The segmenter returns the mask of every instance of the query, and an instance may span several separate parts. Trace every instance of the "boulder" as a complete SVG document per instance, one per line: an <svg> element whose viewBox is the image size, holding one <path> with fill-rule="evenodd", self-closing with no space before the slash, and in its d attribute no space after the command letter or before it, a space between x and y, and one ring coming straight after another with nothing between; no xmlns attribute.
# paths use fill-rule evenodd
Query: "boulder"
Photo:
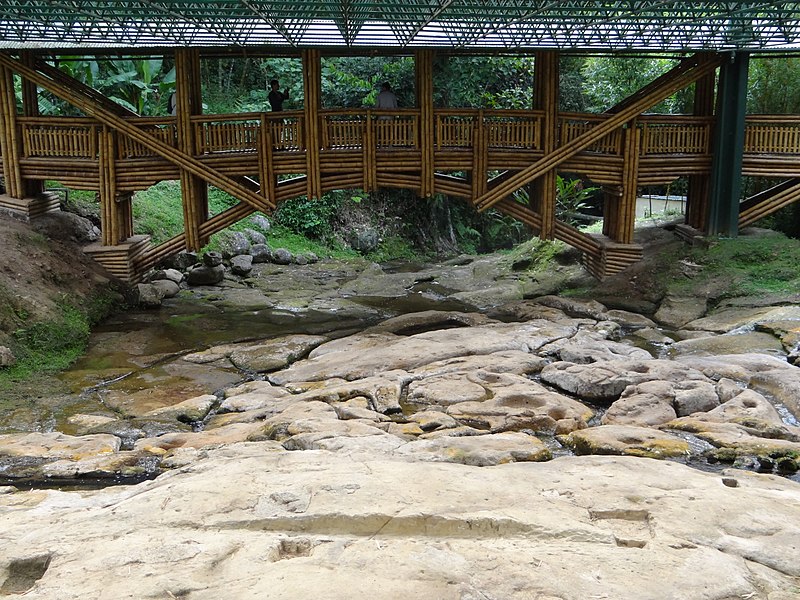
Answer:
<svg viewBox="0 0 800 600"><path fill-rule="evenodd" d="M253 257L249 255L238 255L230 258L230 264L231 272L235 275L243 277L249 275L252 270L253 261Z"/></svg>
<svg viewBox="0 0 800 600"><path fill-rule="evenodd" d="M273 261L273 250L266 244L255 244L251 247L250 254L251 254L253 263L268 263Z"/></svg>
<svg viewBox="0 0 800 600"><path fill-rule="evenodd" d="M194 268L187 272L186 280L187 284L192 286L211 285L217 285L223 281L225 273L224 267L220 264L212 267L204 265Z"/></svg>

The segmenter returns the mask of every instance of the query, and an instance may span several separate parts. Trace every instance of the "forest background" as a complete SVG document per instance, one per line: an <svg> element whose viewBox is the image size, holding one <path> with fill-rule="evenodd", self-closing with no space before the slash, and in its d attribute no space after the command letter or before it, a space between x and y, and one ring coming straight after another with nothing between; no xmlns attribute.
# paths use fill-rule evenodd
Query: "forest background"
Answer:
<svg viewBox="0 0 800 600"><path fill-rule="evenodd" d="M423 200L406 190L381 190L368 194L360 190L337 190L315 201L302 197L282 203L271 220L270 243L294 250L311 250L327 255L346 255L358 249L376 261L432 255L485 252L511 247L531 236L523 224L492 210L480 214L461 200L439 195ZM434 66L434 102L437 107L530 109L533 93L534 58L520 55L500 56L440 56ZM268 111L269 80L276 79L290 92L285 110L303 109L302 68L300 58L205 58L201 64L204 114ZM618 57L577 55L561 57L560 110L601 113L671 68L678 59L661 57ZM170 58L140 58L124 60L89 60L79 57L61 57L57 67L142 116L168 115L167 101L175 86L174 66ZM322 103L324 108L358 108L373 105L381 83L388 82L397 94L400 107L414 107L414 65L412 57L323 57L322 68ZM748 113L800 114L800 57L752 58L748 86ZM135 232L151 235L155 244L167 239L183 229L179 183L164 182L136 195L134 204ZM592 223L591 213L600 215L602 198L592 183L565 173L558 178L558 217L574 224ZM800 206L793 205L757 225L777 229L792 237L800 237ZM691 114L693 90L691 86L666 99L649 112L665 114ZM71 208L99 222L94 194L74 192L69 195ZM41 114L79 115L74 108L43 92L40 96ZM215 214L234 204L235 200L214 187L209 191L210 211ZM743 187L745 197L778 183L762 178L744 178ZM642 194L681 195L687 183L680 178L669 186L642 190ZM263 229L266 221L250 218L232 227ZM528 202L524 189L517 194L518 202ZM218 235L209 248L220 243Z"/></svg>

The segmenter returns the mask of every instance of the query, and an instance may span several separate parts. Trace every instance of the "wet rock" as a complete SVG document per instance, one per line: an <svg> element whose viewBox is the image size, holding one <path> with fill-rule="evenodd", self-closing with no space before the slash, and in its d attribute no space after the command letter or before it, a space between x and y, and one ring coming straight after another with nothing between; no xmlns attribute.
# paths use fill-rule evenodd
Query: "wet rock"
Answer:
<svg viewBox="0 0 800 600"><path fill-rule="evenodd" d="M467 313L455 311L443 311L429 310L401 315L384 320L378 324L365 329L363 334L372 334L376 333L400 335L412 335L425 332L458 327L471 327L498 322L480 313Z"/></svg>
<svg viewBox="0 0 800 600"><path fill-rule="evenodd" d="M187 272L186 281L188 285L196 286L201 285L217 285L223 281L225 273L224 267L221 264L213 267L207 266L201 266L194 268Z"/></svg>
<svg viewBox="0 0 800 600"><path fill-rule="evenodd" d="M207 394L188 399L171 406L168 406L156 409L142 415L143 418L170 419L174 419L186 423L192 423L201 421L207 416L211 409L217 402L217 397L213 395Z"/></svg>
<svg viewBox="0 0 800 600"><path fill-rule="evenodd" d="M74 435L83 435L88 434L94 428L116 421L116 417L105 415L76 414L68 417L67 422L75 431L68 432Z"/></svg>
<svg viewBox="0 0 800 600"><path fill-rule="evenodd" d="M794 321L800 323L800 306L785 306L775 307L769 306L757 308L733 308L717 311L705 318L694 320L686 325L687 329L703 330L724 333L743 328L752 329L758 326L765 327L771 322Z"/></svg>
<svg viewBox="0 0 800 600"><path fill-rule="evenodd" d="M173 269L182 272L187 270L199 262L199 259L197 253L193 252L182 251L168 257L161 261L161 266L167 269Z"/></svg>
<svg viewBox="0 0 800 600"><path fill-rule="evenodd" d="M234 423L226 426L197 432L180 432L168 433L155 437L144 438L137 440L134 446L134 451L144 451L156 455L165 455L167 451L179 448L207 448L227 445L245 441L255 432L259 431L263 425L259 423ZM278 443L272 444L266 443L267 448L280 453L283 449Z"/></svg>
<svg viewBox="0 0 800 600"><path fill-rule="evenodd" d="M169 280L179 285L184 280L184 274L179 270L171 268L166 268L157 270L151 273L149 279L151 283L154 282L164 280Z"/></svg>
<svg viewBox="0 0 800 600"><path fill-rule="evenodd" d="M17 478L41 478L45 476L43 470L46 464L61 461L75 465L76 472L83 469L77 464L101 456L113 455L120 449L121 443L119 438L109 435L70 436L57 432L51 433L28 433L0 435L0 472L4 477Z"/></svg>
<svg viewBox="0 0 800 600"><path fill-rule="evenodd" d="M249 275L252 270L253 257L249 255L236 255L230 259L230 264L231 272L235 275L243 277Z"/></svg>
<svg viewBox="0 0 800 600"><path fill-rule="evenodd" d="M153 284L143 284L141 283L136 285L136 304L145 308L156 308L160 307L162 301L165 296L162 288Z"/></svg>
<svg viewBox="0 0 800 600"><path fill-rule="evenodd" d="M272 261L276 264L283 265L287 265L292 264L293 260L293 255L287 249L283 248L276 248L272 253Z"/></svg>
<svg viewBox="0 0 800 600"><path fill-rule="evenodd" d="M260 244L266 244L267 242L266 237L262 233L251 228L245 228L242 232L246 237L249 242L253 245ZM269 230L268 226L265 230Z"/></svg>
<svg viewBox="0 0 800 600"><path fill-rule="evenodd" d="M524 296L524 288L517 282L512 282L503 283L482 289L470 290L451 294L450 297L469 306L484 308L501 305L510 302L521 300Z"/></svg>
<svg viewBox="0 0 800 600"><path fill-rule="evenodd" d="M398 448L395 455L414 460L450 462L482 467L517 462L536 462L550 460L552 455L549 449L537 438L523 433L513 432L506 432L479 436L457 437L441 437L434 439L412 441Z"/></svg>
<svg viewBox="0 0 800 600"><path fill-rule="evenodd" d="M232 363L238 368L246 371L257 372L265 372L280 369L306 356L314 348L327 341L327 336L290 335L276 338L253 344L233 345L229 357Z"/></svg>
<svg viewBox="0 0 800 600"><path fill-rule="evenodd" d="M202 264L207 267L216 267L222 265L224 258L222 254L218 252L213 251L209 251L204 254L202 258Z"/></svg>
<svg viewBox="0 0 800 600"><path fill-rule="evenodd" d="M668 295L662 301L657 311L654 316L655 320L667 327L674 328L680 328L701 317L706 313L707 308L705 299L696 297L680 297Z"/></svg>
<svg viewBox="0 0 800 600"><path fill-rule="evenodd" d="M180 286L172 280L167 279L154 280L150 285L154 286L162 296L162 298L172 298L178 295L180 291Z"/></svg>
<svg viewBox="0 0 800 600"><path fill-rule="evenodd" d="M781 425L776 425L751 419L747 419L742 422L721 422L702 419L694 416L680 418L665 424L662 428L689 432L717 447L733 451L736 456L753 456L764 457L797 456L800 451L800 428Z"/></svg>
<svg viewBox="0 0 800 600"><path fill-rule="evenodd" d="M608 454L627 455L651 458L666 458L688 456L690 452L689 443L671 434L648 428L623 425L603 425L573 432L559 437L559 441L580 455L589 454Z"/></svg>
<svg viewBox="0 0 800 600"><path fill-rule="evenodd" d="M561 310L568 315L575 317L586 317L597 320L602 320L606 319L606 307L600 303L594 300L585 300L568 298L552 295L538 297L534 301L543 305Z"/></svg>
<svg viewBox="0 0 800 600"><path fill-rule="evenodd" d="M104 479L137 478L154 474L158 471L160 459L148 453L137 451L121 451L113 453L84 458L78 461L64 460L59 460L42 465L39 471L40 477L61 479L94 478Z"/></svg>
<svg viewBox="0 0 800 600"><path fill-rule="evenodd" d="M377 230L370 228L363 228L365 229L356 230L352 232L348 241L351 247L358 252L365 254L376 250L380 242L380 238Z"/></svg>
<svg viewBox="0 0 800 600"><path fill-rule="evenodd" d="M453 417L443 412L432 410L425 410L408 415L408 419L417 423L422 431L427 433L433 431L457 428L460 424Z"/></svg>
<svg viewBox="0 0 800 600"><path fill-rule="evenodd" d="M255 244L251 247L250 254L251 254L253 263L268 263L273 261L273 252L269 245L265 244Z"/></svg>
<svg viewBox="0 0 800 600"><path fill-rule="evenodd" d="M605 312L603 316L604 319L617 323L627 328L641 329L642 328L653 328L657 327L655 322L647 317L640 314L624 310L613 309Z"/></svg>
<svg viewBox="0 0 800 600"><path fill-rule="evenodd" d="M726 355L738 353L744 354L755 353L779 356L784 356L784 350L780 341L771 334L754 332L718 335L689 340L683 340L672 344L670 352L679 355Z"/></svg>
<svg viewBox="0 0 800 600"><path fill-rule="evenodd" d="M630 335L641 339L652 344L667 345L673 344L675 340L665 335L659 330L655 328L645 327L635 331Z"/></svg>
<svg viewBox="0 0 800 600"><path fill-rule="evenodd" d="M222 257L226 259L239 255L250 253L251 243L246 234L240 231L223 231L219 236L219 241Z"/></svg>
<svg viewBox="0 0 800 600"><path fill-rule="evenodd" d="M226 391L225 398L220 404L218 411L219 413L252 411L271 406L276 406L276 414L281 411L287 406L288 399L291 395L288 391L282 388L273 386L267 381L255 381Z"/></svg>

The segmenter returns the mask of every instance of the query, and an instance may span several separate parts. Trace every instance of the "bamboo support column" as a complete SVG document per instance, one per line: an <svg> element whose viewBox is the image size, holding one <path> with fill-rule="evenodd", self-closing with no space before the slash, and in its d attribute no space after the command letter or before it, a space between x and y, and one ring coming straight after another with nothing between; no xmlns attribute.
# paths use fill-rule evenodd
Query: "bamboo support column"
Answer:
<svg viewBox="0 0 800 600"><path fill-rule="evenodd" d="M559 53L555 51L543 51L535 53L534 108L545 112L541 122L541 148L545 157L556 149L558 134L559 68ZM542 223L539 235L542 240L553 239L555 231L556 185L557 170L553 168L534 181L529 188L529 194L532 209L540 214Z"/></svg>
<svg viewBox="0 0 800 600"><path fill-rule="evenodd" d="M372 110L367 110L364 132L362 140L363 180L362 188L365 193L373 192L377 189L376 147L376 140L373 116Z"/></svg>
<svg viewBox="0 0 800 600"><path fill-rule="evenodd" d="M178 149L188 155L195 155L195 133L191 119L192 115L202 114L199 51L195 49L180 48L175 50L176 92L176 124ZM208 218L208 192L206 182L183 168L181 174L181 184L184 220L186 250L199 251L207 241L200 235L200 227Z"/></svg>
<svg viewBox="0 0 800 600"><path fill-rule="evenodd" d="M710 198L709 176L705 175L691 175L688 179L687 201L685 221L688 225L701 231L705 228ZM698 116L712 116L714 112L714 100L716 80L716 73L712 72L699 80L695 83L694 98L694 106L693 115Z"/></svg>
<svg viewBox="0 0 800 600"><path fill-rule="evenodd" d="M22 104L24 117L35 117L39 116L38 96L38 89L36 84L22 77ZM23 189L25 196L32 197L44 191L44 182L39 180L27 179L23 181ZM33 67L36 58L29 51L21 52L21 61L29 67Z"/></svg>
<svg viewBox="0 0 800 600"><path fill-rule="evenodd" d="M99 133L99 190L102 242L106 246L113 246L125 240L127 236L123 236L123 231L121 227L117 209L116 198L117 192L116 187L115 154L116 140L113 131L107 126L103 126Z"/></svg>
<svg viewBox="0 0 800 600"><path fill-rule="evenodd" d="M0 149L2 153L2 160L6 191L9 196L22 199L25 192L20 166L20 150L19 129L17 123L17 111L14 84L13 72L4 66L0 70L0 126L2 130L0 137Z"/></svg>
<svg viewBox="0 0 800 600"><path fill-rule="evenodd" d="M632 244L634 234L638 176L641 144L641 130L634 119L625 130L623 160L623 178L622 191L615 220L616 227L612 239L617 242L627 244Z"/></svg>
<svg viewBox="0 0 800 600"><path fill-rule="evenodd" d="M473 129L473 161L471 173L472 201L473 203L486 192L488 185L488 131L484 125L484 114L483 110L478 110L477 120Z"/></svg>
<svg viewBox="0 0 800 600"><path fill-rule="evenodd" d="M273 140L268 120L262 112L260 121L260 125L258 137L259 153L259 166L260 170L259 174L261 195L268 199L276 199L277 178L274 167L273 154Z"/></svg>
<svg viewBox="0 0 800 600"><path fill-rule="evenodd" d="M307 49L302 51L302 61L304 81L304 109L307 182L307 194L309 198L320 198L322 194L320 167L320 137L319 114L321 106L321 58L320 51L315 49Z"/></svg>
<svg viewBox="0 0 800 600"><path fill-rule="evenodd" d="M431 197L434 192L435 171L434 166L434 117L433 94L433 64L434 54L432 50L416 50L415 55L416 103L420 111L419 132L419 145L421 153L420 185L419 196L424 197Z"/></svg>

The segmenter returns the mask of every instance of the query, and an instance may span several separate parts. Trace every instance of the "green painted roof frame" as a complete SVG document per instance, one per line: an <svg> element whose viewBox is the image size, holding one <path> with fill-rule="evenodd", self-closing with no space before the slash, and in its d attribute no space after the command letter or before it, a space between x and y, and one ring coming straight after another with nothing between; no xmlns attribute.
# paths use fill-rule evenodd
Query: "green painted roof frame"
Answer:
<svg viewBox="0 0 800 600"><path fill-rule="evenodd" d="M629 1L443 0L230 0L162 1L0 0L0 48L138 48L183 46L216 47L270 46L288 48L326 47L371 48L553 49L588 51L657 51L661 52L746 50L753 51L800 49L800 3L785 2Z"/></svg>

